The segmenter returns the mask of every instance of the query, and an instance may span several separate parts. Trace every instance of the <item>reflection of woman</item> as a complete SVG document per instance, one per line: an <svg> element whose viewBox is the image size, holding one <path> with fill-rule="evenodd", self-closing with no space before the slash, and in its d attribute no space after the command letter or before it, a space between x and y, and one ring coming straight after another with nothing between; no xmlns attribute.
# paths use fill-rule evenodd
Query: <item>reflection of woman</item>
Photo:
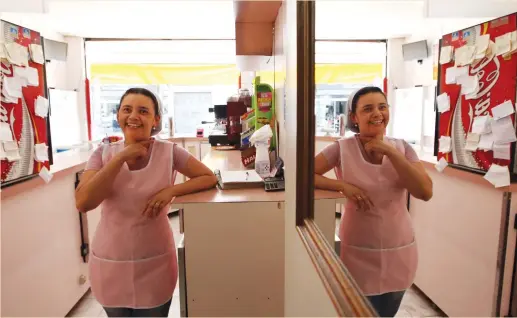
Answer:
<svg viewBox="0 0 517 318"><path fill-rule="evenodd" d="M110 317L147 316L167 316L177 278L177 264L174 240L167 216L169 205L174 197L213 187L216 183L216 178L210 170L186 151L173 143L155 140L149 138L161 130L161 114L157 98L147 89L131 88L122 96L117 113L117 118L126 140L112 144L103 145L94 152L88 162L80 184L76 191L76 203L79 211L84 212L91 210L102 204L101 219L95 234L89 265L92 292ZM175 169L191 179L183 184L174 185Z"/></svg>
<svg viewBox="0 0 517 318"><path fill-rule="evenodd" d="M432 182L411 146L404 141L384 136L389 119L389 108L384 94L378 87L366 87L359 90L349 99L347 128L357 133L354 137L342 139L326 147L315 159L315 187L322 189L340 191L348 198L340 225L341 259L381 317L394 316L398 310L405 290L411 286L415 275L417 264L417 253L411 220L407 207L407 191L416 198L428 201L432 196ZM321 176L334 167L339 180L332 180Z"/></svg>

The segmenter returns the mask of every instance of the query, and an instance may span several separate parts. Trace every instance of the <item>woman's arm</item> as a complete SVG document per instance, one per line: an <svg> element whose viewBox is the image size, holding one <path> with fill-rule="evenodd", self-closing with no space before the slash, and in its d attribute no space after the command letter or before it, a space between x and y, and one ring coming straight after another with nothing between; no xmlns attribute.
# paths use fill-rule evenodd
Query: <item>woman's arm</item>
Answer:
<svg viewBox="0 0 517 318"><path fill-rule="evenodd" d="M150 198L144 211L143 214L153 217L159 214L164 207L172 201L174 197L196 192L212 188L216 185L217 179L213 172L201 162L192 156L188 155L188 158L186 164L178 166L177 171L178 171L190 179L183 183L166 187Z"/></svg>
<svg viewBox="0 0 517 318"><path fill-rule="evenodd" d="M415 152L411 146L404 141L405 153L404 154L396 148L383 141L383 139L367 137L359 137L365 142L364 148L367 153L379 153L387 156L393 165L398 174L403 187L407 189L412 196L420 200L428 201L432 198L433 192L433 186L431 178L429 177ZM411 157L411 161L407 159Z"/></svg>
<svg viewBox="0 0 517 318"><path fill-rule="evenodd" d="M322 175L334 168L329 162L322 152L315 157L315 188L341 192L346 198L355 202L361 210L369 210L374 204L366 192L351 184L346 183L340 180L330 179ZM339 162L336 156L339 154L339 147L335 144L328 147L336 147L336 149L328 148L324 150L333 162Z"/></svg>
<svg viewBox="0 0 517 318"><path fill-rule="evenodd" d="M115 156L115 157L99 170L87 170L82 174L80 183L75 192L76 206L79 212L87 212L94 209L99 206L106 197L110 194L113 183L123 164L124 160L120 157Z"/></svg>
<svg viewBox="0 0 517 318"><path fill-rule="evenodd" d="M398 174L401 180L402 184L409 192L414 197L428 202L433 196L433 184L431 179L420 161L416 162L410 162L406 157L406 156L396 149L394 147L393 150L386 153Z"/></svg>
<svg viewBox="0 0 517 318"><path fill-rule="evenodd" d="M324 176L322 176L333 168L328 162L328 161L323 153L321 153L316 156L314 165L315 177L314 175L315 188L319 189L335 191L342 191L343 187L343 182L339 180L334 179L330 179Z"/></svg>
<svg viewBox="0 0 517 318"><path fill-rule="evenodd" d="M216 185L217 179L213 172L205 165L198 160L192 156L189 156L186 163L183 167L179 167L177 170L185 176L189 178L189 180L183 183L176 185L174 185L169 188L172 195L174 197L196 192L212 188Z"/></svg>

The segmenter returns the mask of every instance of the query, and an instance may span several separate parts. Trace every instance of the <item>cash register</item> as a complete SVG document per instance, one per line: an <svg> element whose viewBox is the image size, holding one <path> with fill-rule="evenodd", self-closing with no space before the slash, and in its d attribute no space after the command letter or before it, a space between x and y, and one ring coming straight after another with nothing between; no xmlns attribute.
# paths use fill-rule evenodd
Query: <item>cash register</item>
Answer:
<svg viewBox="0 0 517 318"><path fill-rule="evenodd" d="M265 191L269 192L278 191L284 191L285 189L284 170L283 171L284 165L284 164L283 160L279 157L278 157L275 163L275 165L272 171L272 173L273 177L268 177L264 178L264 183Z"/></svg>

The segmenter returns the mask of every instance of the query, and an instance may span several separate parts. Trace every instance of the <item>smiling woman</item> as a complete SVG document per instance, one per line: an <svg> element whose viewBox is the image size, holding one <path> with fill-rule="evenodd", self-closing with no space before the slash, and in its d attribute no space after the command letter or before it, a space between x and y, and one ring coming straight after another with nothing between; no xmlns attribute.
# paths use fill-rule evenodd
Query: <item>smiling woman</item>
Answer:
<svg viewBox="0 0 517 318"><path fill-rule="evenodd" d="M88 162L76 192L76 208L83 213L102 205L102 214L92 245L92 256L89 262L91 286L93 294L104 307L109 316L167 316L177 278L177 265L175 244L167 216L170 204L175 197L214 187L217 179L208 168L176 144L152 139L151 136L159 132L161 128L161 111L159 101L153 93L143 88L131 88L123 94L117 112L117 119L125 137L123 141L100 146L93 154ZM185 183L174 185L175 169L190 179Z"/></svg>
<svg viewBox="0 0 517 318"><path fill-rule="evenodd" d="M360 89L352 95L347 106L347 128L357 134L353 137L341 139L326 147L315 159L315 188L339 191L348 199L343 213L339 231L341 243L340 255L343 262L361 289L381 317L393 317L397 312L405 292L412 284L415 277L417 265L417 252L412 224L407 205L408 193L418 199L428 201L432 196L432 182L412 147L402 140L385 137L390 114L385 94L379 88L367 86ZM328 179L322 175L334 168L338 180Z"/></svg>

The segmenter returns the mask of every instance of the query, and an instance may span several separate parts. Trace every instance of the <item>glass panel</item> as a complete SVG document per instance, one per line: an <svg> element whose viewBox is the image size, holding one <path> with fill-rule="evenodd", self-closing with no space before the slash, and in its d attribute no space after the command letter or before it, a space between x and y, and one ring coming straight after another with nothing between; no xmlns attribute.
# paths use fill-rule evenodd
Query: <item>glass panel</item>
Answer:
<svg viewBox="0 0 517 318"><path fill-rule="evenodd" d="M386 42L359 42L337 41L316 41L316 67L315 71L316 89L315 111L316 119L316 134L334 134L338 132L338 116L343 113L350 94L357 89L364 86L371 85L382 87L386 66Z"/></svg>

